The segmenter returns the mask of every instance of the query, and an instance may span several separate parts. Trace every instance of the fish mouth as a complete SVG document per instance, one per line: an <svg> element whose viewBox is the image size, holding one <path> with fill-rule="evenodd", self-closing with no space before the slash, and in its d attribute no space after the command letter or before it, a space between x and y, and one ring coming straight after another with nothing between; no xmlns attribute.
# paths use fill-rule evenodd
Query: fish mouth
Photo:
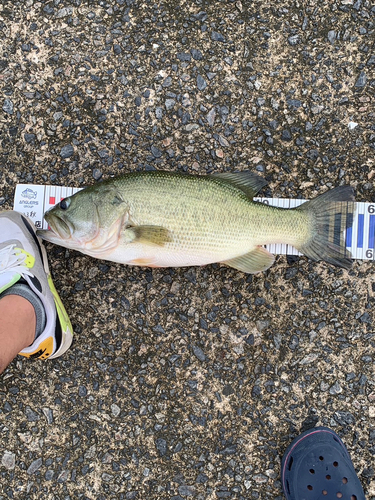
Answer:
<svg viewBox="0 0 375 500"><path fill-rule="evenodd" d="M45 213L45 219L48 223L51 229L47 230L38 231L38 234L44 239L51 242L55 242L59 241L64 240L64 241L70 239L73 233L73 228L65 221L56 215Z"/></svg>

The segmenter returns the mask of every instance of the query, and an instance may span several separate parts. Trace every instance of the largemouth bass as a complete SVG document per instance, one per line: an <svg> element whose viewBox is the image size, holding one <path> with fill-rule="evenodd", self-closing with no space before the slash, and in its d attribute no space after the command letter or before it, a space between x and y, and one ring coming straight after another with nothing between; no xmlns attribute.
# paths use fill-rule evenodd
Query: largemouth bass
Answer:
<svg viewBox="0 0 375 500"><path fill-rule="evenodd" d="M342 231L350 224L355 205L352 187L347 186L337 187L294 209L277 208L253 201L253 197L268 182L252 172L227 173L203 176L157 171L128 173L88 187L70 197L66 198L47 212L45 217L51 229L37 231L43 239L97 258L131 265L155 267L172 267L202 265L219 262L247 273L254 273L266 270L274 263L274 256L260 245L275 243L283 243L292 245L312 260L324 260L333 265L349 268L351 264L350 254L345 247ZM337 228L333 222L337 213L341 213L341 227Z"/></svg>

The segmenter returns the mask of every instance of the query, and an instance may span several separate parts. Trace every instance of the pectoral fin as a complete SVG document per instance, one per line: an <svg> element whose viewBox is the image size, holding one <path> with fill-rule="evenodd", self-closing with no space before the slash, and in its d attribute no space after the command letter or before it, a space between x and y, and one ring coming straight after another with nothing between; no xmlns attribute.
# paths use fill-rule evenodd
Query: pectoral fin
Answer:
<svg viewBox="0 0 375 500"><path fill-rule="evenodd" d="M263 247L256 247L255 249L248 253L244 255L222 262L227 265L243 272L252 274L264 271L270 267L273 264L275 257Z"/></svg>
<svg viewBox="0 0 375 500"><path fill-rule="evenodd" d="M141 243L149 245L164 246L167 242L171 242L172 238L169 230L159 226L146 226L135 226L129 227L124 230L125 239L130 243Z"/></svg>

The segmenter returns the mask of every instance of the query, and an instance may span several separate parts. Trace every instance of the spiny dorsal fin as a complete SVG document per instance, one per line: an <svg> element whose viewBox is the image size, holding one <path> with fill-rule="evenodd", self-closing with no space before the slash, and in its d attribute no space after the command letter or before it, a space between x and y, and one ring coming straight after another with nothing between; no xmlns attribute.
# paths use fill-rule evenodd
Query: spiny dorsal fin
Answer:
<svg viewBox="0 0 375 500"><path fill-rule="evenodd" d="M223 181L227 182L243 191L249 198L253 198L264 186L268 184L266 180L254 173L249 171L243 172L228 172L215 174L211 174L213 177L222 179Z"/></svg>

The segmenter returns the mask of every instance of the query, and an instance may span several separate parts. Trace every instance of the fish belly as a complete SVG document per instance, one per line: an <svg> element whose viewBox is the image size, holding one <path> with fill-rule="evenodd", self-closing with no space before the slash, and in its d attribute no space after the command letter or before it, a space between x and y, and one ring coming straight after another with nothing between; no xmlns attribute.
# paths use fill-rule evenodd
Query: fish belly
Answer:
<svg viewBox="0 0 375 500"><path fill-rule="evenodd" d="M175 267L200 266L223 261L245 253L256 247L248 243L244 249L234 246L223 251L215 251L202 248L179 248L170 244L163 247L133 243L135 244L120 245L108 255L102 255L101 258L124 264L131 265L154 267Z"/></svg>

